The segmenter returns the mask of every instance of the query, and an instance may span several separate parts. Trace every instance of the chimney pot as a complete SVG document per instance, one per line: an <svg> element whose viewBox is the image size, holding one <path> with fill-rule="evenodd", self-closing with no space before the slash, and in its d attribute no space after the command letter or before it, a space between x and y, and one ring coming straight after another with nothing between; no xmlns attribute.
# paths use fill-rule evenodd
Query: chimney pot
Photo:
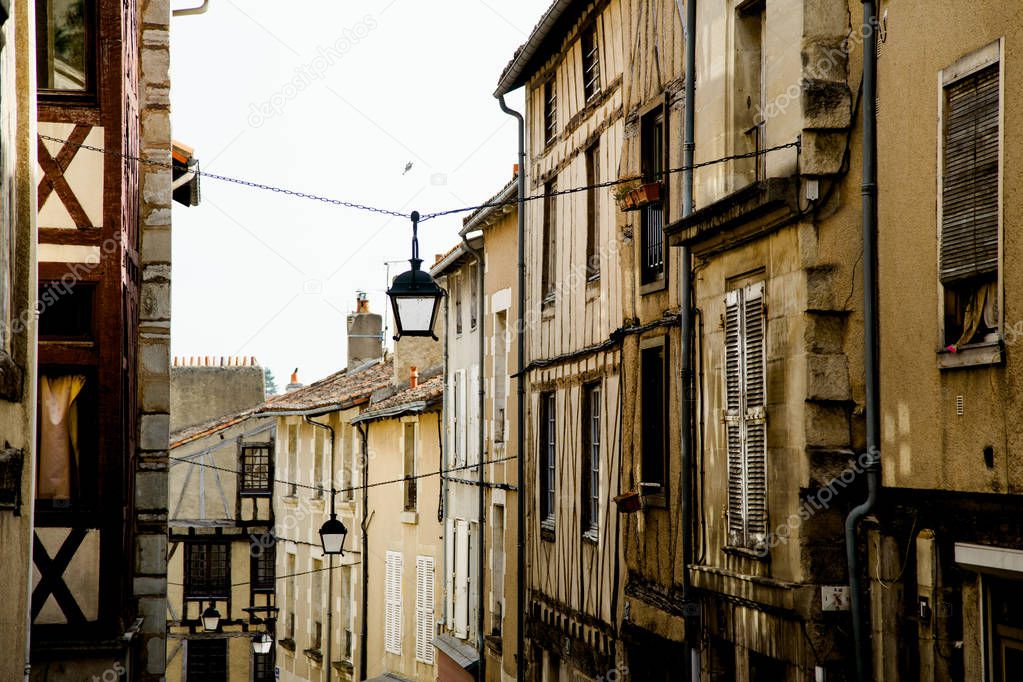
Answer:
<svg viewBox="0 0 1023 682"><path fill-rule="evenodd" d="M513 165L513 175L517 176L519 171L519 163L518 165L517 163Z"/></svg>
<svg viewBox="0 0 1023 682"><path fill-rule="evenodd" d="M410 388L417 388L418 384L418 369L414 366L410 366L409 370L410 372L410 377L409 381L410 385Z"/></svg>

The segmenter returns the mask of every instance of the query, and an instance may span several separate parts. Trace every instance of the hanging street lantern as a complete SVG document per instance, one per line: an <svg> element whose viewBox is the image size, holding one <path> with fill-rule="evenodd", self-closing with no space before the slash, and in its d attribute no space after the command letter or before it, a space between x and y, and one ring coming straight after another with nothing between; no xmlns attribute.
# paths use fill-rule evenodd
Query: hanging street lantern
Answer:
<svg viewBox="0 0 1023 682"><path fill-rule="evenodd" d="M207 609L203 611L201 618L202 620L204 630L208 632L213 632L217 630L219 626L221 615L214 605L214 602L211 601Z"/></svg>
<svg viewBox="0 0 1023 682"><path fill-rule="evenodd" d="M419 249L417 233L420 215L414 210L411 215L413 229L411 269L395 277L387 293L391 301L395 318L397 332L393 339L397 340L403 336L423 336L438 339L433 330L444 292L436 283L428 272L421 269L422 261L419 257Z"/></svg>
<svg viewBox="0 0 1023 682"><path fill-rule="evenodd" d="M321 527L320 531L322 548L325 555L343 555L343 545L348 532L344 524L336 518L336 514L332 512L331 516Z"/></svg>
<svg viewBox="0 0 1023 682"><path fill-rule="evenodd" d="M263 631L255 636L252 641L252 648L254 653L258 655L265 655L270 652L273 640L269 634Z"/></svg>

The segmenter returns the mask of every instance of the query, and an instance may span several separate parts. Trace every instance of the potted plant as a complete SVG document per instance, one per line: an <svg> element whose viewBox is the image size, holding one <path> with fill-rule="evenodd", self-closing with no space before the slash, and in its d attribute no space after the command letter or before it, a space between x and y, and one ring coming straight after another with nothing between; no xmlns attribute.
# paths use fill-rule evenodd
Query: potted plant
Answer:
<svg viewBox="0 0 1023 682"><path fill-rule="evenodd" d="M637 206L640 206L660 200L660 194L661 186L659 182L649 182L641 185L634 190Z"/></svg>
<svg viewBox="0 0 1023 682"><path fill-rule="evenodd" d="M638 180L629 180L631 181L621 183L612 187L611 191L614 198L618 204L620 210L625 211L633 210L636 206L634 192L640 185Z"/></svg>
<svg viewBox="0 0 1023 682"><path fill-rule="evenodd" d="M613 498L618 507L619 513L632 513L638 511L641 506L641 500L638 492L633 491L629 491L620 494Z"/></svg>

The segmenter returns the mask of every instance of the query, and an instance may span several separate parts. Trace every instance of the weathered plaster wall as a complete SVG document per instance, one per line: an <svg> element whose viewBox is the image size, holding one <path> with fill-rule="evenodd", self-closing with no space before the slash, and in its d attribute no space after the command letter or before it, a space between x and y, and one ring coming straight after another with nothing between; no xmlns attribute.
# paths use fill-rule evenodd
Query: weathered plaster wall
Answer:
<svg viewBox="0 0 1023 682"><path fill-rule="evenodd" d="M264 371L261 366L176 366L171 369L170 396L171 431L206 422L215 418L240 412L263 402L265 398Z"/></svg>

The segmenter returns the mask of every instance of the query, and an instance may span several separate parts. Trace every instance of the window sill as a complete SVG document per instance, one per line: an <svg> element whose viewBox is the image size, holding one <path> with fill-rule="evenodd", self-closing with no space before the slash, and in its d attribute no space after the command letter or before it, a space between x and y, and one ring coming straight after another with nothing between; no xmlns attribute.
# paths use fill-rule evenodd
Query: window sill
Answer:
<svg viewBox="0 0 1023 682"><path fill-rule="evenodd" d="M296 646L294 639L290 638L284 638L278 641L280 647L293 654L295 652Z"/></svg>
<svg viewBox="0 0 1023 682"><path fill-rule="evenodd" d="M730 545L726 545L721 549L724 553L736 556L748 558L764 562L770 561L770 553L766 546L763 550L757 550L747 547Z"/></svg>
<svg viewBox="0 0 1023 682"><path fill-rule="evenodd" d="M271 491L265 490L260 491L252 490L245 491L240 491L239 495L244 498L268 498L272 497Z"/></svg>
<svg viewBox="0 0 1023 682"><path fill-rule="evenodd" d="M542 541L555 542L555 523L552 517L541 522L540 529L540 535Z"/></svg>
<svg viewBox="0 0 1023 682"><path fill-rule="evenodd" d="M323 659L323 655L320 649L316 648L304 649L303 652L307 658L314 662L318 664L322 664Z"/></svg>
<svg viewBox="0 0 1023 682"><path fill-rule="evenodd" d="M297 495L289 495L291 494L281 497L282 503L288 506L297 507L299 502Z"/></svg>
<svg viewBox="0 0 1023 682"><path fill-rule="evenodd" d="M661 484L639 482L641 504L643 508L667 508L667 494L664 486Z"/></svg>
<svg viewBox="0 0 1023 682"><path fill-rule="evenodd" d="M310 499L310 507L320 511L324 510L325 506L325 498L323 494L319 493Z"/></svg>
<svg viewBox="0 0 1023 682"><path fill-rule="evenodd" d="M583 533L582 538L584 542L590 543L595 545L598 544L599 537L598 536L598 529L591 528Z"/></svg>
<svg viewBox="0 0 1023 682"><path fill-rule="evenodd" d="M937 354L938 366L940 370L966 368L971 367L1001 365L1004 361L1004 352L1002 340L997 341L972 344L963 347L954 352L942 348Z"/></svg>
<svg viewBox="0 0 1023 682"><path fill-rule="evenodd" d="M413 510L407 510L402 512L401 517L401 523L411 525L416 525L418 522L418 512Z"/></svg>
<svg viewBox="0 0 1023 682"><path fill-rule="evenodd" d="M667 286L667 281L662 272L659 278L641 285L639 290L641 295L646 295L666 290Z"/></svg>

